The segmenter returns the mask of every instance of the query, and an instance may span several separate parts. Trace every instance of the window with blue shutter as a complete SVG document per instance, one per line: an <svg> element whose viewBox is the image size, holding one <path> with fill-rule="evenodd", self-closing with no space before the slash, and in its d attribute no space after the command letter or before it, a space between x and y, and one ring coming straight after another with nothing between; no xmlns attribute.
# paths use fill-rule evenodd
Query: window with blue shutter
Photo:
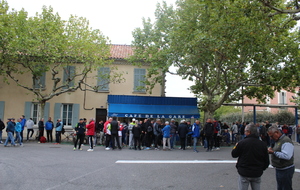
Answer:
<svg viewBox="0 0 300 190"><path fill-rule="evenodd" d="M37 76L36 80L35 78L34 81L34 88L37 89L45 89L46 74L45 71L41 76Z"/></svg>
<svg viewBox="0 0 300 190"><path fill-rule="evenodd" d="M69 85L63 88L66 89L70 87L73 87L74 85L74 80L72 80L75 74L75 66L68 66L64 68L64 72L63 79L64 84L68 84Z"/></svg>
<svg viewBox="0 0 300 190"><path fill-rule="evenodd" d="M134 92L146 92L145 85L144 80L145 82L146 69L139 68L135 68L134 71Z"/></svg>
<svg viewBox="0 0 300 190"><path fill-rule="evenodd" d="M109 82L110 68L108 67L100 67L102 68L98 68L98 72L97 83L98 90L99 92L104 91L109 91Z"/></svg>
<svg viewBox="0 0 300 190"><path fill-rule="evenodd" d="M4 114L5 102L4 101L0 101L0 118L2 121L6 121L4 119Z"/></svg>

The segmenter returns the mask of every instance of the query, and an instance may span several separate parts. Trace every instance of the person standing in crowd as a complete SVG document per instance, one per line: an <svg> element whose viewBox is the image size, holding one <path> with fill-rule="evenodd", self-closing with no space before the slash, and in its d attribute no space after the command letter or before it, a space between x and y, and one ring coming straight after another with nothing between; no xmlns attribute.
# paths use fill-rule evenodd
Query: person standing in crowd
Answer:
<svg viewBox="0 0 300 190"><path fill-rule="evenodd" d="M52 131L54 127L54 123L52 122L51 117L49 117L47 122L45 123L45 127L47 135L47 141L49 142L53 142L53 140Z"/></svg>
<svg viewBox="0 0 300 190"><path fill-rule="evenodd" d="M114 151L115 147L115 141L117 142L117 146L119 149L120 150L122 149L120 145L119 138L118 139L119 124L116 117L113 117L113 118L110 124L111 126L111 134L112 148Z"/></svg>
<svg viewBox="0 0 300 190"><path fill-rule="evenodd" d="M111 116L104 124L104 130L103 128L104 132L106 141L105 143L106 147L105 150L110 150L111 134L110 128L109 130L108 128L110 125L110 123L112 120Z"/></svg>
<svg viewBox="0 0 300 190"><path fill-rule="evenodd" d="M300 146L300 124L299 123L296 127L296 130L295 130L297 137L296 136L296 141Z"/></svg>
<svg viewBox="0 0 300 190"><path fill-rule="evenodd" d="M100 137L100 127L99 129L100 126L95 124L94 137L93 135L94 139L93 138L94 142L93 144L95 148L97 144L97 138L99 134Z"/></svg>
<svg viewBox="0 0 300 190"><path fill-rule="evenodd" d="M185 148L191 148L192 144L192 128L191 121L188 120L187 122L186 120L188 131L186 139L186 145L187 147Z"/></svg>
<svg viewBox="0 0 300 190"><path fill-rule="evenodd" d="M220 144L218 135L220 131L221 127L219 124L219 122L215 119L214 118L213 125L214 129L213 138L215 150L220 150Z"/></svg>
<svg viewBox="0 0 300 190"><path fill-rule="evenodd" d="M159 150L158 145L161 145L162 137L162 130L163 126L161 124L161 120L159 119L158 118L154 124L153 131L153 132L155 136L155 145L154 143L155 150Z"/></svg>
<svg viewBox="0 0 300 190"><path fill-rule="evenodd" d="M245 132L246 137L235 145L231 153L232 157L238 159L236 166L239 174L238 187L239 190L247 190L250 183L252 190L260 190L261 178L263 171L267 169L269 165L269 159L267 145L259 139L259 137L256 126L252 124L245 126Z"/></svg>
<svg viewBox="0 0 300 190"><path fill-rule="evenodd" d="M177 126L175 124L175 120L173 119L171 119L170 126L171 127L170 134L170 139L171 137L170 141L171 145L171 149L174 149L176 142L176 138Z"/></svg>
<svg viewBox="0 0 300 190"><path fill-rule="evenodd" d="M20 133L20 135L22 139L22 144L23 142L23 133L26 122L25 115L21 115L23 116L19 119L21 119L20 125L21 123L22 129Z"/></svg>
<svg viewBox="0 0 300 190"><path fill-rule="evenodd" d="M26 122L25 127L27 127L27 141L29 141L29 135L31 139L34 133L34 128L33 130L34 124L34 123L32 119L33 118L29 118ZM31 131L31 136L30 134Z"/></svg>
<svg viewBox="0 0 300 190"><path fill-rule="evenodd" d="M275 126L271 126L268 130L268 134L271 139L275 141L274 147L270 147L267 152L272 155L271 156L272 165L275 169L276 173L277 189L280 190L289 190L293 189L292 186L292 180L295 169L294 160L294 146L292 140L284 134Z"/></svg>
<svg viewBox="0 0 300 190"><path fill-rule="evenodd" d="M232 144L235 144L237 139L238 131L238 125L235 123L234 122L231 128L232 138Z"/></svg>
<svg viewBox="0 0 300 190"><path fill-rule="evenodd" d="M198 120L196 120L192 127L192 132L193 132L192 136L193 140L193 146L194 152L198 153L198 151L196 147L198 138L200 137L200 132L201 128L200 125L200 121Z"/></svg>
<svg viewBox="0 0 300 190"><path fill-rule="evenodd" d="M144 123L143 121L141 125L140 124L141 130L141 145L144 149L146 146L146 135L145 135L147 131L147 129L146 125L147 119L144 119Z"/></svg>
<svg viewBox="0 0 300 190"><path fill-rule="evenodd" d="M4 143L2 141L2 137L3 129L5 129L5 125L3 121L0 119L0 144Z"/></svg>
<svg viewBox="0 0 300 190"><path fill-rule="evenodd" d="M178 132L181 144L181 145L180 149L183 150L185 150L186 143L185 145L186 140L186 136L188 132L188 128L185 120L181 120L181 121L178 127Z"/></svg>
<svg viewBox="0 0 300 190"><path fill-rule="evenodd" d="M91 118L89 123L90 124L86 125L87 132L86 135L88 136L88 140L90 147L87 151L93 151L93 138L95 130L95 125L94 120L95 119Z"/></svg>
<svg viewBox="0 0 300 190"><path fill-rule="evenodd" d="M267 130L264 124L262 123L259 127L259 134L262 141L266 143L267 146L267 137L268 139L267 134Z"/></svg>
<svg viewBox="0 0 300 190"><path fill-rule="evenodd" d="M165 122L165 126L162 130L163 134L163 150L166 151L167 149L171 150L170 136L171 126L170 126L168 121ZM168 145L169 146L166 146L166 142Z"/></svg>
<svg viewBox="0 0 300 190"><path fill-rule="evenodd" d="M137 146L140 151L141 149L141 133L142 133L141 129L141 125L136 124L133 128L132 130L134 142L134 149L137 150Z"/></svg>
<svg viewBox="0 0 300 190"><path fill-rule="evenodd" d="M39 133L38 142L39 143L40 143L40 139L43 135L44 137L44 127L45 129L44 122L44 118L41 118L38 124Z"/></svg>
<svg viewBox="0 0 300 190"><path fill-rule="evenodd" d="M267 138L266 139L268 148L269 147L271 143L270 138L268 135L268 132L267 134ZM269 123L269 121L264 122L266 123L265 128L266 126L266 131L268 131L268 128L272 126L273 125Z"/></svg>
<svg viewBox="0 0 300 190"><path fill-rule="evenodd" d="M56 144L55 142L56 145L60 144L61 139L61 135L63 124L61 120L62 119L58 119L56 125Z"/></svg>
<svg viewBox="0 0 300 190"><path fill-rule="evenodd" d="M84 135L85 131L86 131L85 126L83 122L83 119L80 119L78 124L77 124L75 128L76 140L74 144L74 149L73 147L74 152L76 150L78 141L79 141L78 150L82 150L81 146L83 143L84 139Z"/></svg>
<svg viewBox="0 0 300 190"><path fill-rule="evenodd" d="M22 130L22 126L21 121L22 121L20 117L17 121L15 128L16 136L19 142L20 146L23 146L21 134ZM16 140L15 142L17 142Z"/></svg>
<svg viewBox="0 0 300 190"><path fill-rule="evenodd" d="M131 123L129 124L128 129L129 143L129 149L132 149L133 147L133 135L132 130L133 128L136 124L136 120L133 118Z"/></svg>
<svg viewBox="0 0 300 190"><path fill-rule="evenodd" d="M145 134L146 142L146 149L144 150L149 150L151 146L153 133L153 126L150 119L147 119L146 124L145 122L146 130Z"/></svg>
<svg viewBox="0 0 300 190"><path fill-rule="evenodd" d="M103 120L100 120L98 124L98 126L100 137L99 142L100 140L99 144L102 145L103 145L104 134L103 130L104 128L104 124Z"/></svg>
<svg viewBox="0 0 300 190"><path fill-rule="evenodd" d="M205 139L206 137L207 145L207 152L212 151L213 141L214 127L212 122L211 119L207 119L206 124L204 126L204 130L203 128Z"/></svg>
<svg viewBox="0 0 300 190"><path fill-rule="evenodd" d="M15 130L14 118L10 119L8 119L6 131L7 132L7 136L6 140L4 144L4 147L7 147L8 142L10 139L12 146L15 146L15 143L13 134Z"/></svg>

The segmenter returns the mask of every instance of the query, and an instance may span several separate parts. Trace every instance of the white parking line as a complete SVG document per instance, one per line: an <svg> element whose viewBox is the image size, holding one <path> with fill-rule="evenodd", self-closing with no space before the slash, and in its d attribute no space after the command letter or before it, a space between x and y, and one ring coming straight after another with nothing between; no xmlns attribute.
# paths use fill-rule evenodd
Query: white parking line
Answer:
<svg viewBox="0 0 300 190"><path fill-rule="evenodd" d="M114 163L121 164L236 164L237 161L235 160L118 160ZM295 172L300 173L300 169L295 169ZM269 168L273 168L270 164L269 167Z"/></svg>

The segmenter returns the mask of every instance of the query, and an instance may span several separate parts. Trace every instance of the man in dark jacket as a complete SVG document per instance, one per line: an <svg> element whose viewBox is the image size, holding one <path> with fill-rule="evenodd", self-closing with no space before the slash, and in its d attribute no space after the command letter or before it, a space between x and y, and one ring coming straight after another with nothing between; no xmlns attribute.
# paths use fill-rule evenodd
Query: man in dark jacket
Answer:
<svg viewBox="0 0 300 190"><path fill-rule="evenodd" d="M159 150L158 147L158 145L161 145L162 137L162 130L163 126L161 124L161 120L159 119L158 118L154 124L153 129L153 133L155 136L155 150Z"/></svg>
<svg viewBox="0 0 300 190"><path fill-rule="evenodd" d="M257 128L252 124L246 126L245 131L244 130L246 136L245 139L236 144L231 153L233 157L238 159L236 166L239 174L239 178L238 189L241 190L247 190L250 183L252 189L260 189L261 177L264 170L268 168L269 164L269 159L267 145L259 139Z"/></svg>
<svg viewBox="0 0 300 190"><path fill-rule="evenodd" d="M175 124L175 120L173 119L171 119L170 128L171 126L171 132L170 130L171 138L170 142L171 146L171 149L174 149L174 147L176 144L176 138L177 126Z"/></svg>
<svg viewBox="0 0 300 190"><path fill-rule="evenodd" d="M115 140L116 140L118 148L121 150L123 148L121 148L118 136L119 126L119 124L116 117L113 117L113 119L110 124L111 124L111 134L112 148L114 151L115 147Z"/></svg>
<svg viewBox="0 0 300 190"><path fill-rule="evenodd" d="M84 140L86 128L85 130L85 124L83 123L83 119L80 119L78 124L76 125L75 129L75 133L77 137L75 143L74 142L74 146L73 150L75 151L76 150L78 141L80 141L79 143L78 150L82 150L81 145L82 145Z"/></svg>
<svg viewBox="0 0 300 190"><path fill-rule="evenodd" d="M207 120L206 124L205 124L203 129L205 138L206 138L207 144L207 152L210 151L212 151L213 141L214 127L212 122L211 119L207 119Z"/></svg>
<svg viewBox="0 0 300 190"><path fill-rule="evenodd" d="M188 131L188 127L185 120L181 120L181 121L178 127L178 133L180 138L181 144L181 148L179 149L184 150L185 150L185 146L186 138Z"/></svg>
<svg viewBox="0 0 300 190"><path fill-rule="evenodd" d="M132 130L134 141L134 149L137 150L137 145L138 147L138 149L141 150L141 136L142 132L141 125L139 124L137 125L135 125Z"/></svg>
<svg viewBox="0 0 300 190"><path fill-rule="evenodd" d="M7 133L7 137L5 143L4 142L4 147L8 146L7 145L9 140L11 141L12 146L15 146L15 143L13 133L15 130L14 120L15 120L13 117L12 119L8 119L6 131Z"/></svg>
<svg viewBox="0 0 300 190"><path fill-rule="evenodd" d="M2 141L2 132L5 127L5 126L4 122L0 119L0 144L4 143Z"/></svg>

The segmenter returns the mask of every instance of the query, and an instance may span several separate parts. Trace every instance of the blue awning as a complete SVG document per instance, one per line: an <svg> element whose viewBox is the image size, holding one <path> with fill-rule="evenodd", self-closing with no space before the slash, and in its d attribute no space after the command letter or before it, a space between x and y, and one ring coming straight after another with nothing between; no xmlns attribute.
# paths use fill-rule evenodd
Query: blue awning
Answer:
<svg viewBox="0 0 300 190"><path fill-rule="evenodd" d="M116 95L108 95L108 116L126 117L133 118L200 118L199 111L197 107L197 98L188 98L166 97L156 97L138 96Z"/></svg>

